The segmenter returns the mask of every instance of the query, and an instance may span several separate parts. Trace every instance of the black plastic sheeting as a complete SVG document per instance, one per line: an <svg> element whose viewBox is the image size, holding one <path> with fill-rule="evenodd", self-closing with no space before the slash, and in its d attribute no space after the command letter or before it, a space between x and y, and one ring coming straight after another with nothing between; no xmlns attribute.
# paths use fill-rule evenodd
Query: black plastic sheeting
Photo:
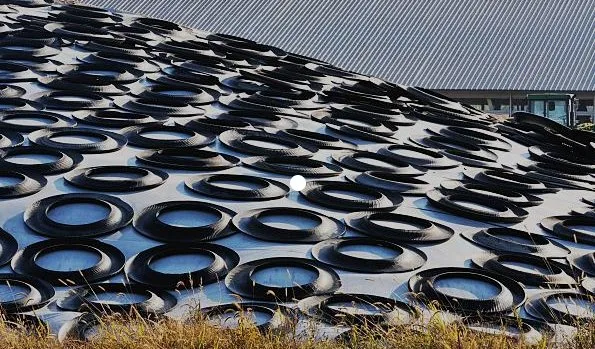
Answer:
<svg viewBox="0 0 595 349"><path fill-rule="evenodd" d="M86 338L85 333L106 312L127 312L137 306L142 316L185 318L189 307L199 307L216 323L229 310L259 312L264 319L254 316L260 329L279 328L291 318L316 322L321 335L335 335L351 326L372 322L385 326L429 320L428 302L432 302L447 320L458 319L474 328L488 326L518 310L526 322L505 324L533 337L566 331L573 322L593 320L595 215L595 134L570 129L535 115L520 112L500 123L484 113L423 88L400 85L340 69L320 61L240 38L183 27L174 23L79 5L54 5L48 0L1 2L0 11L0 238L1 286L16 285L27 296L15 300L18 290L9 289L1 308L12 318L33 315L59 329L59 337ZM291 188L294 174L306 178L305 188ZM579 310L552 306L551 299L563 304L581 303Z"/></svg>

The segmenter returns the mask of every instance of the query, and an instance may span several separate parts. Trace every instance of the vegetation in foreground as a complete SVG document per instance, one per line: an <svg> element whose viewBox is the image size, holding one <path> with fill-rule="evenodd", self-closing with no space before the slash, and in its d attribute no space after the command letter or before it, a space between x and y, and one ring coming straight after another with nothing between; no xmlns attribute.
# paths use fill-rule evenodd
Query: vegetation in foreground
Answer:
<svg viewBox="0 0 595 349"><path fill-rule="evenodd" d="M470 330L466 327L452 324L431 323L426 327L397 327L381 332L375 328L355 330L350 337L342 340L306 338L296 336L290 332L278 333L261 333L253 325L241 320L239 327L232 329L223 329L215 327L203 320L184 323L172 320L151 321L118 317L111 317L103 321L90 341L70 339L60 342L44 327L26 331L11 325L0 324L0 348L5 349L51 348L144 349L185 349L202 348L233 349L237 348L280 349L381 348L460 348L563 348L590 349L595 348L595 324L583 325L575 335L556 344L545 338L537 343L529 344L522 339L512 339L502 335L489 334Z"/></svg>
<svg viewBox="0 0 595 349"><path fill-rule="evenodd" d="M582 123L577 126L577 129L586 131L590 131L595 132L595 124L591 123Z"/></svg>

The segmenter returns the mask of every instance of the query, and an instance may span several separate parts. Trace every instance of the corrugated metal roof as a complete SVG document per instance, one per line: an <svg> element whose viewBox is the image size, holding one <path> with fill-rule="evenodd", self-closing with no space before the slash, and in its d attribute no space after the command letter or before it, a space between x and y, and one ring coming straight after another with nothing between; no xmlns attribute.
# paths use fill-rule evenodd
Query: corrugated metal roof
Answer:
<svg viewBox="0 0 595 349"><path fill-rule="evenodd" d="M589 91L595 90L595 0L508 0L502 1L480 0L426 0L410 1L388 0L264 0L252 1L230 0L87 0L89 4L158 17L201 29L237 35L284 48L289 51L315 57L345 68L406 84L417 85L435 89Z"/></svg>

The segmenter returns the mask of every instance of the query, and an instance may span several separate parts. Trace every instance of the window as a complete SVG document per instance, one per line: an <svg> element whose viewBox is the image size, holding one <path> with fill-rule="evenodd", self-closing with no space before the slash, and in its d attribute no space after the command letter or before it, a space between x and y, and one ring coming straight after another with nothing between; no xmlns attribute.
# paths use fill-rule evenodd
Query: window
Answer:
<svg viewBox="0 0 595 349"><path fill-rule="evenodd" d="M583 112L592 113L593 111L593 100L591 99L579 99L578 102L577 112Z"/></svg>
<svg viewBox="0 0 595 349"><path fill-rule="evenodd" d="M510 104L509 106L510 100L508 99L497 99L495 98L490 100L492 105L491 111L499 113L508 113L510 110Z"/></svg>
<svg viewBox="0 0 595 349"><path fill-rule="evenodd" d="M528 109L527 101L524 99L512 99L512 107L513 105L512 111L527 111Z"/></svg>
<svg viewBox="0 0 595 349"><path fill-rule="evenodd" d="M546 104L547 108L546 113L546 117L559 123L565 125L567 124L567 113L568 115L567 106L567 102L562 100L555 100L551 101L547 101Z"/></svg>
<svg viewBox="0 0 595 349"><path fill-rule="evenodd" d="M531 105L531 109L532 113L542 116L546 116L545 113L545 101L541 100L534 100L530 101Z"/></svg>

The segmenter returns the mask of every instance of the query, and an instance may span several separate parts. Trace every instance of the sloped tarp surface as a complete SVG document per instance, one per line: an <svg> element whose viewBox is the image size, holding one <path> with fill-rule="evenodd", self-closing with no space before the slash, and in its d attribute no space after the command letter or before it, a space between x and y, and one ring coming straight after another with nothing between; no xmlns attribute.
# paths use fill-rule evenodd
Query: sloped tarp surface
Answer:
<svg viewBox="0 0 595 349"><path fill-rule="evenodd" d="M507 315L520 308L523 318L562 324L585 320L593 306L587 297L592 274L595 140L592 134L570 130L529 114L516 114L514 120L496 124L489 116L423 89L393 84L247 40L182 27L169 22L82 6L59 6L38 0L0 5L0 106L1 228L2 306L8 314L33 313L67 336L80 313L126 310L125 304L141 307L146 316L184 317L189 310L233 302L262 300L295 308L297 299L304 313L316 316L317 295L364 294L336 300L360 299L360 303L392 302L407 313L415 302L412 292L437 301L446 311L461 315ZM581 306L570 315L563 308L555 315L539 301L545 287L554 289L553 299ZM506 255L498 259L484 257L490 250ZM303 189L293 175L303 175L308 183ZM334 323L324 314L317 321ZM484 239L471 242L480 233Z"/></svg>

